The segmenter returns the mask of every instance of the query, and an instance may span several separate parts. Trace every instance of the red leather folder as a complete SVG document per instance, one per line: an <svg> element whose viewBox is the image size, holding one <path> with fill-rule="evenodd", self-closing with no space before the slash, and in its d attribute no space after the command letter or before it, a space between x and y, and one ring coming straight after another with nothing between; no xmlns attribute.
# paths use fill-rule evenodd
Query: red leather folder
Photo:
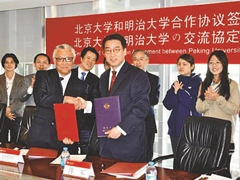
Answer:
<svg viewBox="0 0 240 180"><path fill-rule="evenodd" d="M66 137L75 142L79 142L78 126L77 122L76 113L75 109L74 104L54 104L55 119L56 123L57 132L58 140L62 141L65 137Z"/></svg>
<svg viewBox="0 0 240 180"><path fill-rule="evenodd" d="M35 159L40 158L56 158L58 154L58 151L54 149L40 148L35 147L31 147L26 155L27 158L37 158Z"/></svg>
<svg viewBox="0 0 240 180"><path fill-rule="evenodd" d="M110 97L95 98L94 101L94 105L96 118L97 134L98 137L106 137L105 133L108 129L109 130L117 125L121 122L121 116L120 105L119 96L108 96Z"/></svg>
<svg viewBox="0 0 240 180"><path fill-rule="evenodd" d="M112 175L119 177L137 177L141 176L145 173L147 165L147 163L139 163L121 162L117 162L117 163L104 170L101 171L101 173L104 173Z"/></svg>

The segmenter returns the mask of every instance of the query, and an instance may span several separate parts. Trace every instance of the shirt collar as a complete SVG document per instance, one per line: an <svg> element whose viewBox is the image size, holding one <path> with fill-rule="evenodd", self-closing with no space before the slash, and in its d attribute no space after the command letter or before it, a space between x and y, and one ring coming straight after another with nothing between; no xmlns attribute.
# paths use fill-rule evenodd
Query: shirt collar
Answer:
<svg viewBox="0 0 240 180"><path fill-rule="evenodd" d="M68 82L69 79L71 75L71 72L65 76L63 76L59 73L58 72L59 76L59 77L63 77L64 79L62 80Z"/></svg>
<svg viewBox="0 0 240 180"><path fill-rule="evenodd" d="M114 70L118 73L116 73L117 76L122 67L125 62L125 60ZM111 73L113 70L111 66L111 68Z"/></svg>
<svg viewBox="0 0 240 180"><path fill-rule="evenodd" d="M78 78L81 79L82 75L81 73L84 72L86 73L85 77L86 77L89 72L90 71L83 71L80 67L79 65L78 70ZM84 78L84 79L85 79L86 78Z"/></svg>
<svg viewBox="0 0 240 180"><path fill-rule="evenodd" d="M6 72L5 74L6 82L11 83L12 83L15 77L15 71L12 78L13 79L9 79L6 75Z"/></svg>

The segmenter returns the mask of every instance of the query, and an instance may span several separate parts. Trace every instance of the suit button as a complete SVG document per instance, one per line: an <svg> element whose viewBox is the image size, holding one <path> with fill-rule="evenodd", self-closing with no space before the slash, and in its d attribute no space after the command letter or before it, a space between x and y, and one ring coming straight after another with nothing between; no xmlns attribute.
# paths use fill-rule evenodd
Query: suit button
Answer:
<svg viewBox="0 0 240 180"><path fill-rule="evenodd" d="M54 123L51 124L54 125Z"/></svg>

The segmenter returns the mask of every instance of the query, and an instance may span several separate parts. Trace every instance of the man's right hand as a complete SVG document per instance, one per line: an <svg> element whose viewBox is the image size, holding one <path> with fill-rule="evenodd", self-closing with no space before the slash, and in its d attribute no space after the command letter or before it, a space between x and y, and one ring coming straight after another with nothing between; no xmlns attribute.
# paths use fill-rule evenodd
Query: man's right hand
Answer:
<svg viewBox="0 0 240 180"><path fill-rule="evenodd" d="M83 102L82 98L77 97L65 96L64 97L63 103L74 104L76 110L80 110L85 108L84 104L81 103Z"/></svg>

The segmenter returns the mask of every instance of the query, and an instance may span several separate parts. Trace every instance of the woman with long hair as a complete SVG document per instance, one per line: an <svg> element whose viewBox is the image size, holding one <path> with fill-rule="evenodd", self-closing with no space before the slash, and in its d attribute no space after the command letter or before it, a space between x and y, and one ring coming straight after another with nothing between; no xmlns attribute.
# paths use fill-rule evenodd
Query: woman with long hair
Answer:
<svg viewBox="0 0 240 180"><path fill-rule="evenodd" d="M227 162L228 167L230 171L230 168L231 155L234 151L234 141L233 139L235 130L235 126L236 116L239 112L240 98L238 84L233 80L229 78L228 73L228 59L226 54L222 50L218 50L211 53L208 59L208 67L207 71L206 76L199 90L199 96L196 105L196 110L204 116L208 116L223 119L228 120L232 122L232 132L229 156Z"/></svg>

